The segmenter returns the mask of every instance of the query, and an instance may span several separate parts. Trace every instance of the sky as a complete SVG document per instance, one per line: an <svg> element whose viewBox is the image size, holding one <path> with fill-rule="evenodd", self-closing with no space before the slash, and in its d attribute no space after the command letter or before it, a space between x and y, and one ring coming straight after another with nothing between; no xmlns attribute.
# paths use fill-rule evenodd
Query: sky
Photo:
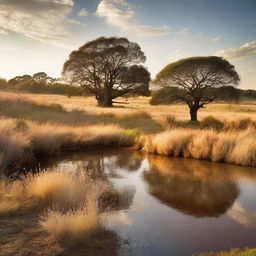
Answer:
<svg viewBox="0 0 256 256"><path fill-rule="evenodd" d="M241 77L240 88L256 89L256 0L124 0L0 0L0 76L9 79L17 75L32 74L42 71L53 77L60 77L63 64L71 52L87 42L101 36L111 36L126 37L131 41L137 42L145 53L147 60L145 64L150 72L152 78L166 65L181 58L193 56L207 56L211 55L222 56L233 64Z"/></svg>

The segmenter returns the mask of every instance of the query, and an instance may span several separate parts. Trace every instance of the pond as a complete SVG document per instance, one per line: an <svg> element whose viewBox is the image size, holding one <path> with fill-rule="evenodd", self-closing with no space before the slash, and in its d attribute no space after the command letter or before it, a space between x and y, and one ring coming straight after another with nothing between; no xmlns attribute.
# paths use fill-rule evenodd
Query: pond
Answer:
<svg viewBox="0 0 256 256"><path fill-rule="evenodd" d="M42 167L51 168L59 166L72 171L81 168L92 171L98 175L106 175L115 187L120 190L129 192L129 206L117 214L114 224L109 225L109 228L117 232L123 241L127 241L127 247L130 255L138 256L145 255L149 256L162 255L186 256L198 252L225 250L236 247L256 247L256 169L218 163L188 159L171 158L153 155L146 155L127 149L117 150L95 150L88 153L75 154L60 158L51 162L45 162Z"/></svg>

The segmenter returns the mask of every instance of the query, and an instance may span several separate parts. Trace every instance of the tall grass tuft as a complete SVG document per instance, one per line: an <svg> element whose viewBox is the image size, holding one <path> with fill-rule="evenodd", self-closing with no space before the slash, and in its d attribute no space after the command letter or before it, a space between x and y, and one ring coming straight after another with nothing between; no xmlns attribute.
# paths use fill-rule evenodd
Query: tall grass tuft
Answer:
<svg viewBox="0 0 256 256"><path fill-rule="evenodd" d="M117 246L117 237L105 228L106 217L107 212L111 206L106 202L102 203L102 199L110 200L109 196L115 192L112 185L103 177L94 178L88 174L83 170L72 171L64 169L57 169L49 171L42 171L36 174L32 174L22 177L17 181L12 181L5 178L0 179L0 214L4 214L26 209L27 215L34 211L37 215L38 212L44 210L39 217L38 223L42 233L46 235L50 245L55 244L63 246L68 250L78 250L77 245L83 251L91 248L93 252L100 247L102 251L109 250L109 246ZM29 219L25 221L36 221ZM112 220L109 217L108 221Z"/></svg>
<svg viewBox="0 0 256 256"><path fill-rule="evenodd" d="M145 136L138 139L136 145L137 150L145 151L145 152L178 157L201 159L219 162L248 166L256 166L256 129L250 129L238 131L234 130L227 131L203 130L187 129L176 129L168 130L164 132L149 136Z"/></svg>
<svg viewBox="0 0 256 256"><path fill-rule="evenodd" d="M78 126L71 126L47 122L47 123L40 124L35 122L11 119L0 119L0 168L3 169L14 169L24 163L31 163L34 159L34 157L39 157L42 155L49 156L59 154L60 152L95 147L125 146L129 146L133 144L134 138L123 129L115 125L100 125Z"/></svg>

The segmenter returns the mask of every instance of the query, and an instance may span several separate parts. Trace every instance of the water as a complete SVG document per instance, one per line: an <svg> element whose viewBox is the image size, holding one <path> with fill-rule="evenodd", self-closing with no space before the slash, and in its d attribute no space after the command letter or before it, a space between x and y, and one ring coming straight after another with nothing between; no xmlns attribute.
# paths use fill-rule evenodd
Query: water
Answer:
<svg viewBox="0 0 256 256"><path fill-rule="evenodd" d="M89 153L80 153L45 164L50 168L56 165L74 170L81 167L87 170L93 170L98 174L105 174L117 189L129 191L132 199L128 208L119 212L115 217L116 222L109 227L117 232L124 241L128 241L128 247L124 250L129 250L129 255L166 256L164 255L182 256L191 255L196 252L215 251L237 247L256 247L256 169L231 165L186 159L181 159L139 154L130 150L119 150L96 150Z"/></svg>

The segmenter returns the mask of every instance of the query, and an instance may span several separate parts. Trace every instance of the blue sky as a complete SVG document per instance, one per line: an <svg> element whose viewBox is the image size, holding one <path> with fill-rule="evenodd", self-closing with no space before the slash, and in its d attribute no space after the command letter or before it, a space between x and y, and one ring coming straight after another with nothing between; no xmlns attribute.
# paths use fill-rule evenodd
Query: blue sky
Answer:
<svg viewBox="0 0 256 256"><path fill-rule="evenodd" d="M191 56L218 55L227 58L236 68L242 78L241 88L256 88L256 0L160 0L156 1L150 0L0 0L0 76L8 78L23 74L32 74L39 71L44 71L54 77L59 77L63 64L70 52L86 42L100 36L124 36L131 40L139 43L147 58L146 65L153 76L167 64L178 59Z"/></svg>

